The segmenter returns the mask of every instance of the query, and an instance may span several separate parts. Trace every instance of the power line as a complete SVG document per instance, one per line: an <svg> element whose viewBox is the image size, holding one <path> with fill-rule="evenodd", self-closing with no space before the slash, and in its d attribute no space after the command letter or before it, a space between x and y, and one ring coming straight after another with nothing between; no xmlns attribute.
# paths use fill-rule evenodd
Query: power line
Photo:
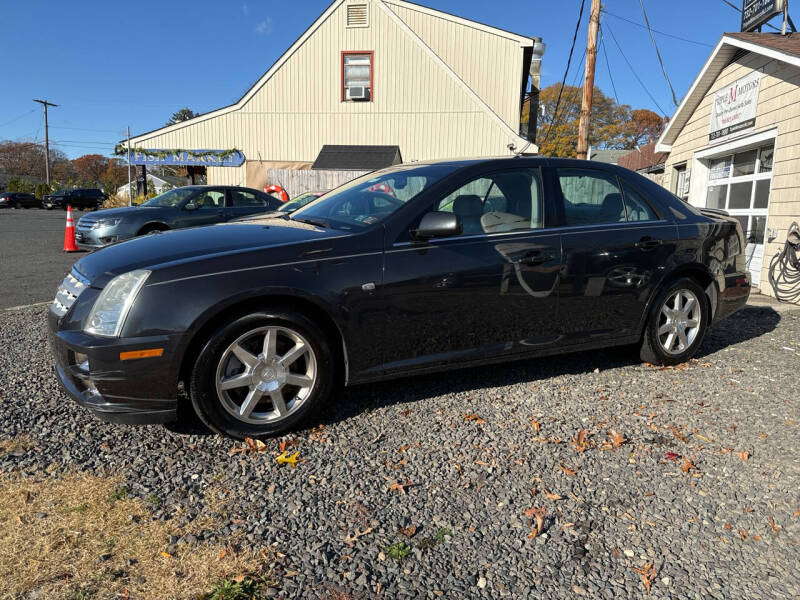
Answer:
<svg viewBox="0 0 800 600"><path fill-rule="evenodd" d="M643 0L639 0L639 1L651 40L655 49L656 53L662 72L671 92L674 105L679 106L674 89L668 76L654 36L649 21L644 5Z"/></svg>
<svg viewBox="0 0 800 600"><path fill-rule="evenodd" d="M713 44L693 40L651 28L652 32L668 37L685 42L707 47L714 47ZM616 14L610 12L604 9L603 13L641 28L647 29L647 26L638 22Z"/></svg>
<svg viewBox="0 0 800 600"><path fill-rule="evenodd" d="M97 132L104 133L112 133L116 135L124 135L124 132L119 130L94 129L90 128L85 128L62 126L51 126L51 129L61 129L79 131Z"/></svg>
<svg viewBox="0 0 800 600"><path fill-rule="evenodd" d="M560 88L553 116L544 139L541 146L545 145L549 138L557 115L567 77L569 71L578 34L585 6L585 0L581 0L579 15L576 25L571 47L569 53L567 65L562 80L561 88Z"/></svg>
<svg viewBox="0 0 800 600"><path fill-rule="evenodd" d="M0 123L0 127L4 127L5 126L15 122L32 113L38 110L39 109L34 108L12 119L1 124Z"/></svg>
<svg viewBox="0 0 800 600"><path fill-rule="evenodd" d="M654 104L659 110L663 116L667 116L667 114L661 107L655 99L647 87L643 82L630 62L624 52L611 28L607 24L606 26L615 44L626 63L636 79Z"/></svg>
<svg viewBox="0 0 800 600"><path fill-rule="evenodd" d="M728 0L722 0L724 3L733 9L738 13L741 15L742 13L742 9L737 6L733 4ZM765 25L775 30L780 32L782 30L781 29L775 26L770 23L765 23Z"/></svg>
<svg viewBox="0 0 800 600"><path fill-rule="evenodd" d="M607 50L606 45L604 39L603 29L601 25L600 34L600 44L602 48L606 63L609 77L617 104L619 104L619 99L616 88L611 69L610 62L608 58Z"/></svg>

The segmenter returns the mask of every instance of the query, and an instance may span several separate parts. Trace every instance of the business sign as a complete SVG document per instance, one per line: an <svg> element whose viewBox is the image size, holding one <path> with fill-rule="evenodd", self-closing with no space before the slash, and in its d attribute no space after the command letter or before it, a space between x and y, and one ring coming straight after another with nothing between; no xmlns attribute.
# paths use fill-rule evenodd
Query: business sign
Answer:
<svg viewBox="0 0 800 600"><path fill-rule="evenodd" d="M756 29L774 17L782 13L784 9L785 0L743 0L741 27L741 32L748 32Z"/></svg>
<svg viewBox="0 0 800 600"><path fill-rule="evenodd" d="M243 152L235 152L222 158L217 154L202 154L208 152L223 153L223 150L205 150L177 151L153 149L148 152L157 153L167 153L163 157L152 154L147 154L131 151L130 156L130 164L135 165L144 165L159 166L164 165L183 166L239 167L246 161Z"/></svg>
<svg viewBox="0 0 800 600"><path fill-rule="evenodd" d="M709 140L714 141L755 126L758 98L762 74L759 70L754 72L734 82L729 86L715 93L711 115Z"/></svg>

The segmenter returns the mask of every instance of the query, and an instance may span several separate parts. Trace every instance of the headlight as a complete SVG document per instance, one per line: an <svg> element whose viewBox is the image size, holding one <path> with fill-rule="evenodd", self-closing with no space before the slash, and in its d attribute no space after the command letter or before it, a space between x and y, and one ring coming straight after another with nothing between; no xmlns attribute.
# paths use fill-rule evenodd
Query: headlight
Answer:
<svg viewBox="0 0 800 600"><path fill-rule="evenodd" d="M101 292L89 314L85 331L90 334L105 337L118 337L121 331L128 313L139 291L150 274L149 270L136 270L118 276L111 280Z"/></svg>
<svg viewBox="0 0 800 600"><path fill-rule="evenodd" d="M121 220L120 218L107 218L105 219L100 219L94 224L92 228L107 227L112 227L118 225Z"/></svg>

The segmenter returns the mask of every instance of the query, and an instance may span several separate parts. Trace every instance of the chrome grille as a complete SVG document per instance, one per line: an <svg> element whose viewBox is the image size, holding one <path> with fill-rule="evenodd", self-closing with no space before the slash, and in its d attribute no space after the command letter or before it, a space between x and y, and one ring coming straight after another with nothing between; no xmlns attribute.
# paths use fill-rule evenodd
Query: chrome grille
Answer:
<svg viewBox="0 0 800 600"><path fill-rule="evenodd" d="M80 218L77 224L77 229L85 231L91 230L96 224L98 220L97 217L87 215Z"/></svg>
<svg viewBox="0 0 800 600"><path fill-rule="evenodd" d="M79 296L88 286L88 281L76 271L73 269L71 273L67 275L58 289L50 309L59 317L63 317L71 308Z"/></svg>

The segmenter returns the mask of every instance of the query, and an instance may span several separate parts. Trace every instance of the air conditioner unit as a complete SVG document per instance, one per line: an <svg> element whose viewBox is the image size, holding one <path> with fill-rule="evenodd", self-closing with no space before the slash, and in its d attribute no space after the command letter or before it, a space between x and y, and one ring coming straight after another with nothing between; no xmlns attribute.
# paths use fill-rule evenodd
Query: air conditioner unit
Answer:
<svg viewBox="0 0 800 600"><path fill-rule="evenodd" d="M348 88L348 93L349 99L354 100L364 100L368 99L368 89L364 86L352 86Z"/></svg>

